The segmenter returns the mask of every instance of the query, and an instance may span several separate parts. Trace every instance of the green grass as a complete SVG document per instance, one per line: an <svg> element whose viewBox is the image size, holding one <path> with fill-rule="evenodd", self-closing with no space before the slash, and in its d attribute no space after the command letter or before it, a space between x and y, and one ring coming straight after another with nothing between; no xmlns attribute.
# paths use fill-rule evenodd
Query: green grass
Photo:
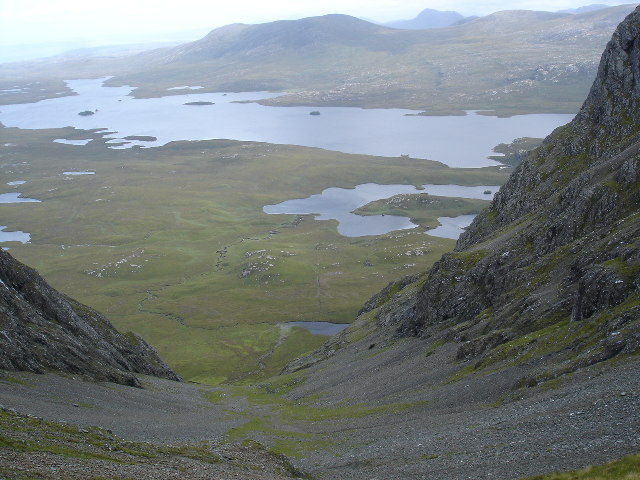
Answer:
<svg viewBox="0 0 640 480"><path fill-rule="evenodd" d="M375 201L355 210L355 213L362 215L396 215L408 217L415 223L426 228L434 228L439 225L438 218L445 216L449 217L479 213L490 204L490 200L477 200L458 198L441 197L427 194L407 194L395 196L387 199Z"/></svg>
<svg viewBox="0 0 640 480"><path fill-rule="evenodd" d="M35 131L4 128L2 140L17 146L0 148L0 171L3 179L28 181L16 190L43 203L0 204L0 214L9 230L22 230L32 234L31 244L6 244L16 258L37 269L54 287L105 314L120 331L141 334L184 379L211 384L254 381L277 374L287 362L316 348L324 339L293 328L283 340L278 323L309 320L350 323L366 299L400 276L423 271L455 244L452 240L429 237L413 230L373 237L349 238L337 235L335 222L319 222L310 217L263 214L262 206L314 194L332 186L348 188L366 182L415 184L436 183L473 185L503 183L507 174L495 168L453 169L434 162L344 154L299 147L228 141L178 142L156 149L107 150L97 134L70 129ZM53 138L77 135L98 138L85 147L51 143ZM63 177L62 171L95 169L93 176ZM16 187L2 186L2 191L15 191ZM453 216L458 206L450 205ZM249 267L251 275L241 275Z"/></svg>
<svg viewBox="0 0 640 480"><path fill-rule="evenodd" d="M546 475L542 475L528 478L527 480L636 480L640 479L640 454L633 454L603 465L589 467L578 471L563 473L554 473Z"/></svg>

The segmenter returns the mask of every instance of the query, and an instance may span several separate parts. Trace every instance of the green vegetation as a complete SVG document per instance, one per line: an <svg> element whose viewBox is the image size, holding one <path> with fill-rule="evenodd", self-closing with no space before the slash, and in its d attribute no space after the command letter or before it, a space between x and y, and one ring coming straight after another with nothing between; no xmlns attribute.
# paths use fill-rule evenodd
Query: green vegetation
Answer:
<svg viewBox="0 0 640 480"><path fill-rule="evenodd" d="M589 467L585 469L573 472L563 473L555 473L531 477L527 480L636 480L640 479L640 454L636 454L627 456L621 459L613 461L604 465Z"/></svg>
<svg viewBox="0 0 640 480"><path fill-rule="evenodd" d="M119 439L106 430L95 427L83 428L68 424L45 421L34 417L21 416L0 409L0 448L9 449L19 452L43 452L73 458L102 460L122 464L145 463L145 459L152 459L163 455L182 456L210 463L220 461L219 456L210 451L207 445L197 446L192 445L176 446L155 446L151 444L129 442Z"/></svg>
<svg viewBox="0 0 640 480"><path fill-rule="evenodd" d="M215 478L225 477L261 478L258 471L268 475L272 471L283 477L310 478L305 474L295 469L288 460L279 455L280 450L287 450L286 445L272 447L269 452L258 442L249 439L241 445L216 445L209 442L172 445L125 441L107 430L95 427L79 427L74 425L47 421L31 416L24 416L0 408L0 452L5 459L0 465L1 478L24 479L29 478L58 479L62 473L64 478L87 478L116 480L140 474L141 468L149 470L149 475L154 476L153 468L160 468L164 475L174 475L178 478L195 468L199 472L215 474ZM77 471L65 470L70 465L77 467ZM105 476L93 476L97 472ZM295 444L290 447L295 453ZM259 470L254 463L260 463ZM73 462L64 462L71 458Z"/></svg>
<svg viewBox="0 0 640 480"><path fill-rule="evenodd" d="M361 215L396 215L409 217L414 223L426 228L434 228L438 226L438 217L446 216L448 217L471 214L477 214L490 204L490 194L488 200L478 200L443 197L423 193L419 194L405 194L397 195L388 199L377 200L355 210L354 213Z"/></svg>
<svg viewBox="0 0 640 480"><path fill-rule="evenodd" d="M344 154L306 148L231 141L175 142L164 147L148 149L109 150L98 133L71 129L36 131L3 128L3 141L16 146L0 147L0 171L3 179L27 181L19 187L2 186L2 191L18 191L43 203L2 204L0 214L9 230L22 230L31 233L31 244L6 243L15 257L38 270L54 287L105 314L120 331L133 331L149 341L167 362L187 380L213 384L224 382L248 383L277 374L291 360L314 349L327 339L299 329L280 329L281 322L310 320L344 323L352 321L364 302L391 280L422 271L453 246L454 241L425 236L418 229L374 237L347 238L337 234L334 222L317 222L310 216L264 215L262 206L314 194L332 186L347 188L366 182L391 183L502 184L507 174L496 168L452 169L434 162ZM60 138L95 138L84 147L51 143ZM63 170L96 170L95 176L64 177ZM468 203L447 205L450 214L467 210Z"/></svg>
<svg viewBox="0 0 640 480"><path fill-rule="evenodd" d="M248 419L244 424L230 429L225 436L225 442L236 442L249 443L257 440L269 446L269 452L285 455L294 458L301 458L314 451L339 452L340 441L330 434L314 432L318 425L327 425L339 422L343 425L364 417L375 416L399 415L423 404L425 402L380 404L376 405L362 403L354 404L344 401L337 405L325 406L318 403L320 399L310 395L301 400L293 401L286 398L286 394L305 379L301 371L296 373L275 377L256 385L246 386L228 386L224 388L224 393L214 392L204 394L206 398L217 403L237 404L241 401L246 407L242 415Z"/></svg>

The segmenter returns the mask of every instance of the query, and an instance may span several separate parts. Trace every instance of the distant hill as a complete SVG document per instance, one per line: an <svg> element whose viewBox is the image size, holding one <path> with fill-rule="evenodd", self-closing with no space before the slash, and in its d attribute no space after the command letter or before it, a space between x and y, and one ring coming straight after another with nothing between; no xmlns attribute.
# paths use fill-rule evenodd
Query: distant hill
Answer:
<svg viewBox="0 0 640 480"><path fill-rule="evenodd" d="M616 26L632 10L633 6L619 6L581 14L522 11L503 11L450 27L422 30L400 30L377 25L346 15L333 15L255 25L236 24L214 30L201 40L169 49L160 49L133 57L135 65L131 73L110 82L137 85L136 96L163 95L168 87L181 84L203 85L207 89L221 91L264 90L297 92L268 101L278 105L334 105L423 109L433 113L478 109L495 109L505 113L533 111L555 112L576 112L595 75L600 54Z"/></svg>
<svg viewBox="0 0 640 480"><path fill-rule="evenodd" d="M584 6L576 8L570 9L559 10L558 13L566 13L575 14L586 13L603 9L608 8L608 6L603 4L592 4L590 5Z"/></svg>
<svg viewBox="0 0 640 480"><path fill-rule="evenodd" d="M382 107L424 110L431 114L461 113L465 110L493 110L503 114L542 112L572 113L578 110L595 76L599 57L614 29L633 8L630 4L577 14L524 11L505 11L446 27L416 30L390 28L345 15L332 15L254 25L235 24L216 29L200 40L170 48L162 48L128 57L55 60L0 68L0 84L6 83L10 89L16 78L38 79L56 76L60 84L51 88L51 97L63 89L62 79L111 75L110 85L134 85L138 87L133 94L137 97L164 96L170 87L178 85L201 85L202 91L281 91L289 93L264 103L279 105ZM19 93L0 97L0 104L21 102ZM43 91L27 91L23 97L43 98Z"/></svg>
<svg viewBox="0 0 640 480"><path fill-rule="evenodd" d="M459 13L454 11L442 11L431 9L425 9L412 19L395 21L386 23L384 25L392 28L417 30L422 29L438 28L450 26L462 21L466 18Z"/></svg>

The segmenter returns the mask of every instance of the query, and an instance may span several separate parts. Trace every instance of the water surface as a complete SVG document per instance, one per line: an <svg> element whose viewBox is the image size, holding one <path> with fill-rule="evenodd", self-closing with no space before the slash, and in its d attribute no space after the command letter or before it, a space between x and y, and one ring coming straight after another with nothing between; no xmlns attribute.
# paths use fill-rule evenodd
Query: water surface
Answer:
<svg viewBox="0 0 640 480"><path fill-rule="evenodd" d="M58 139L56 139L52 141L55 143L68 144L82 146L87 145L91 140L92 139L78 140Z"/></svg>
<svg viewBox="0 0 640 480"><path fill-rule="evenodd" d="M464 215L456 217L438 217L438 221L441 225L433 229L427 230L425 233L429 235L444 238L457 239L472 222L477 215Z"/></svg>
<svg viewBox="0 0 640 480"><path fill-rule="evenodd" d="M365 109L345 107L272 107L260 105L251 101L279 96L275 93L259 92L229 93L193 93L146 99L135 99L129 95L134 87L106 87L102 85L105 79L69 80L68 85L77 95L44 100L35 103L3 106L0 112L0 120L5 126L29 129L60 128L70 126L82 129L106 129L118 133L105 136L118 142L110 148L153 147L179 140L228 139L308 146L344 152L396 157L401 155L436 160L454 167L479 167L498 164L487 158L497 144L510 142L522 136L544 137L555 128L568 122L573 116L553 114L524 115L507 118L479 115L472 112L465 116L415 116L415 111L399 109ZM141 142L122 140L128 136L157 136L156 142ZM196 101L215 103L204 109L194 108L183 104ZM81 117L78 113L87 110L95 111L94 115ZM313 110L321 111L321 115L308 115Z"/></svg>
<svg viewBox="0 0 640 480"><path fill-rule="evenodd" d="M4 229L8 227L4 226L0 226L0 242L20 242L25 244L30 242L30 234L20 231L13 231L5 232Z"/></svg>
<svg viewBox="0 0 640 480"><path fill-rule="evenodd" d="M315 322L287 322L280 325L287 327L299 327L303 328L307 330L311 333L315 335L320 335L331 336L335 335L350 326L347 324L339 324L327 322Z"/></svg>
<svg viewBox="0 0 640 480"><path fill-rule="evenodd" d="M491 200L494 193L488 194L483 193L487 191L496 192L499 186L485 186L436 185L428 184L424 185L419 189L411 185L381 185L373 183L359 185L352 189L338 188L334 187L326 189L321 193L302 199L293 199L274 205L267 205L263 207L263 211L268 214L316 214L316 220L336 220L338 224L338 233L347 237L354 237L385 234L397 230L411 229L417 227L408 217L389 215L371 215L363 216L352 213L356 209L376 200L389 198L398 194L411 194L426 193L439 196ZM452 234L454 222L448 222L448 227L440 230L436 229L428 231L429 235L440 236ZM447 236L444 238L458 238Z"/></svg>
<svg viewBox="0 0 640 480"><path fill-rule="evenodd" d="M17 192L8 193L0 194L0 203L6 204L11 203L21 203L36 202L40 202L40 200L22 197L21 198L21 193Z"/></svg>

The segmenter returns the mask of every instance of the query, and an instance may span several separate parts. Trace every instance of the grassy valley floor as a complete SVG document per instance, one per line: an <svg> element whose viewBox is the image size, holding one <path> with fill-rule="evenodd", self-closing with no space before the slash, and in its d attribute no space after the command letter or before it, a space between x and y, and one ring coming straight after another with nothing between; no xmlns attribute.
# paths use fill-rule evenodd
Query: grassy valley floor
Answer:
<svg viewBox="0 0 640 480"><path fill-rule="evenodd" d="M366 299L393 279L423 271L455 242L422 234L420 228L385 235L353 238L339 236L334 221L315 221L312 216L264 215L262 206L316 194L329 187L350 187L367 182L413 184L435 183L471 185L502 184L509 173L496 168L452 169L438 163L408 158L387 158L345 154L301 147L230 141L177 142L159 148L118 150L108 149L99 133L68 129L40 131L3 128L0 150L1 193L18 192L42 203L0 204L0 214L7 231L20 230L31 234L31 244L4 243L18 259L38 270L54 287L104 313L121 331L135 330L157 348L165 360L187 379L204 383L251 382L277 374L288 361L318 346L327 339L299 328L283 329L278 324L289 321L351 322ZM415 202L405 198L404 212L422 225L437 226L437 216L464 214L480 210L487 202L437 199L431 207L416 214ZM52 143L57 138L94 140L85 146ZM397 213L398 204L375 206L375 213ZM70 171L95 171L93 175L64 175ZM9 186L6 182L25 181L25 185Z"/></svg>

